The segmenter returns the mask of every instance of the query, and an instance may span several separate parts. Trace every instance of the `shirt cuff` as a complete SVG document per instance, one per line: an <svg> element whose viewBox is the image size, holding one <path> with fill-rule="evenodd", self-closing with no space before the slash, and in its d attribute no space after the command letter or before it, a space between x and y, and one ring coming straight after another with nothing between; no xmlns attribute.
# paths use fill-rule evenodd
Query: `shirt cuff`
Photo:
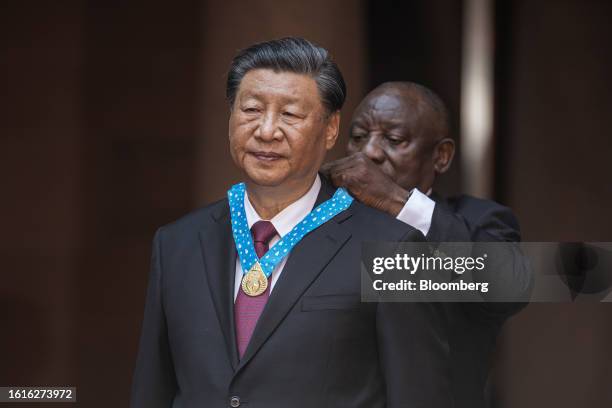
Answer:
<svg viewBox="0 0 612 408"><path fill-rule="evenodd" d="M421 231L426 236L431 226L431 222L435 206L435 202L426 195L422 193L416 188L414 188L411 193L409 198L404 206L396 218L401 221Z"/></svg>

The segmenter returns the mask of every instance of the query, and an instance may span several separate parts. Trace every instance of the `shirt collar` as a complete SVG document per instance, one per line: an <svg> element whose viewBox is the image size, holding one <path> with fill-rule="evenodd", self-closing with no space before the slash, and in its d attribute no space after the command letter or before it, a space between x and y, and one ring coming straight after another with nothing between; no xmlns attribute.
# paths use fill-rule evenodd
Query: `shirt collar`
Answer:
<svg viewBox="0 0 612 408"><path fill-rule="evenodd" d="M311 212L313 208L321 188L321 181L318 173L314 182L309 191L297 200L288 206L270 220L281 238L288 233L307 215ZM245 192L244 199L244 206L249 230L254 223L262 219L253 207L248 198L248 193Z"/></svg>

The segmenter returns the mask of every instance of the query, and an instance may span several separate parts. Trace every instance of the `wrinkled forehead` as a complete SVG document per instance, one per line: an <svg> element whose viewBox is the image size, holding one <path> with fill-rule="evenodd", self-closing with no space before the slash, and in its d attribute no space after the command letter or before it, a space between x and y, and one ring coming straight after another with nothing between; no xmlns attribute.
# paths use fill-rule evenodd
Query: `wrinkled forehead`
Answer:
<svg viewBox="0 0 612 408"><path fill-rule="evenodd" d="M420 108L418 103L396 93L389 92L378 94L370 95L365 98L357 108L353 116L352 123L363 126L403 127L409 130L413 129L418 125L420 113Z"/></svg>
<svg viewBox="0 0 612 408"><path fill-rule="evenodd" d="M291 102L307 102L320 101L317 84L313 78L304 74L282 71L276 71L269 69L255 69L247 72L242 79L238 91L238 98L253 97L260 99L269 98L279 98Z"/></svg>

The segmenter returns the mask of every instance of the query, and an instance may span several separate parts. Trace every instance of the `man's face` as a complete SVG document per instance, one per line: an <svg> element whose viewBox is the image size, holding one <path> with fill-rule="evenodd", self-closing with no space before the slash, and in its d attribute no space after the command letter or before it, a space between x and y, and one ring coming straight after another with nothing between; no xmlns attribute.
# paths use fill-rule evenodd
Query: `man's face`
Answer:
<svg viewBox="0 0 612 408"><path fill-rule="evenodd" d="M433 183L435 176L432 154L433 150L432 142L429 140L418 105L405 98L393 93L370 95L357 107L351 123L350 136L347 148L348 154L362 152L379 166L381 170L398 184L405 189L411 189L416 186L423 192L427 192Z"/></svg>
<svg viewBox="0 0 612 408"><path fill-rule="evenodd" d="M229 138L232 157L237 166L243 171L248 181L261 186L291 188L312 181L324 158L326 151L332 148L337 137L339 113L328 115L321 101L315 80L306 75L284 72L276 72L266 69L257 69L248 72L243 78L239 87L229 121Z"/></svg>

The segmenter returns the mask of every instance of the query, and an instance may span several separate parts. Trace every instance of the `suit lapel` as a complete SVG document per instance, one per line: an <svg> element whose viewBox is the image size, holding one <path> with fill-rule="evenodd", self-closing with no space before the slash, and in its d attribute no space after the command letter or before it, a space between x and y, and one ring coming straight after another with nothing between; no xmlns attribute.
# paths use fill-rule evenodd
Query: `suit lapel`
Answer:
<svg viewBox="0 0 612 408"><path fill-rule="evenodd" d="M235 341L235 330L233 309L234 303L234 288L236 253L233 243L228 204L213 213L209 224L200 231L200 241L205 267L205 273L213 302L226 343L228 356L233 369L238 366L238 356Z"/></svg>
<svg viewBox="0 0 612 408"><path fill-rule="evenodd" d="M349 208L307 235L303 239L292 251L260 317L244 355L237 368L236 373L242 369L257 352L278 326L306 290L352 235L338 224L351 216L351 209ZM323 178L323 184L315 205L315 206L331 197L333 190Z"/></svg>

